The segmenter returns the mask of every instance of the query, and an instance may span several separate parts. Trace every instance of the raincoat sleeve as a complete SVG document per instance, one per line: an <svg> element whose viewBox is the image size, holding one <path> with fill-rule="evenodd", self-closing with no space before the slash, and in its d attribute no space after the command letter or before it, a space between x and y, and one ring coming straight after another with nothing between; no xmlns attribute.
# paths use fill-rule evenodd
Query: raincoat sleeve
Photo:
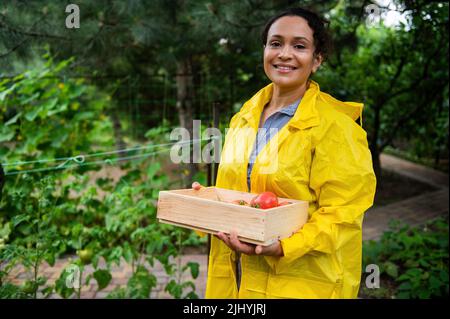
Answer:
<svg viewBox="0 0 450 319"><path fill-rule="evenodd" d="M308 253L323 253L327 254L338 249L350 240L361 240L360 236L354 237L355 230L362 232L362 221L364 212L372 206L376 187L376 180L373 170L371 155L367 143L366 132L354 122L346 122L339 125L336 120L329 128L317 144L315 148L311 166L310 179L310 188L316 193L318 204L318 209L312 213L307 223L291 237L281 240L284 257L274 257L266 256L266 260L276 273L283 272L292 262Z"/></svg>

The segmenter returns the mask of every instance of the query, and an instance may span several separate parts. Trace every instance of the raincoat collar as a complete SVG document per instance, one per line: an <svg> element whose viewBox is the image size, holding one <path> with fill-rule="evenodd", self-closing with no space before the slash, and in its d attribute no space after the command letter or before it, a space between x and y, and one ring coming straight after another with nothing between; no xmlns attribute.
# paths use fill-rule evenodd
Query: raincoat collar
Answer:
<svg viewBox="0 0 450 319"><path fill-rule="evenodd" d="M301 100L299 105L297 108L293 117L288 123L288 126L299 129L305 129L316 126L320 123L320 119L319 114L316 108L316 103L319 96L323 98L327 102L337 110L349 116L354 120L362 116L363 104L354 102L342 102L325 93L321 92L318 82L311 80L309 86ZM273 90L273 83L271 83L263 88L257 93L245 104L241 110L242 117L254 128L257 129L260 117L264 107L270 101Z"/></svg>

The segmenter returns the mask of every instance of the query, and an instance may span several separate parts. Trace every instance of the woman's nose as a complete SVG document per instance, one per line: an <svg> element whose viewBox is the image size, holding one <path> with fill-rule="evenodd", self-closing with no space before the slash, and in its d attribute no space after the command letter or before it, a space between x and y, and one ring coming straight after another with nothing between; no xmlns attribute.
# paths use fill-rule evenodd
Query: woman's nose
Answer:
<svg viewBox="0 0 450 319"><path fill-rule="evenodd" d="M280 51L278 57L281 59L287 59L291 58L292 54L290 47L286 45Z"/></svg>

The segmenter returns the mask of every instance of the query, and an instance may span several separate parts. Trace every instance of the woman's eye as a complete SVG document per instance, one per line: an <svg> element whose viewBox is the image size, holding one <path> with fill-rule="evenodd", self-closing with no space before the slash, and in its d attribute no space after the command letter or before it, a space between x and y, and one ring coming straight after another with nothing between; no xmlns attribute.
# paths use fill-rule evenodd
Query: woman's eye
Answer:
<svg viewBox="0 0 450 319"><path fill-rule="evenodd" d="M301 44L298 44L294 46L296 49L304 49L305 47L305 46Z"/></svg>
<svg viewBox="0 0 450 319"><path fill-rule="evenodd" d="M278 42L271 42L270 45L272 47L279 47L281 44Z"/></svg>

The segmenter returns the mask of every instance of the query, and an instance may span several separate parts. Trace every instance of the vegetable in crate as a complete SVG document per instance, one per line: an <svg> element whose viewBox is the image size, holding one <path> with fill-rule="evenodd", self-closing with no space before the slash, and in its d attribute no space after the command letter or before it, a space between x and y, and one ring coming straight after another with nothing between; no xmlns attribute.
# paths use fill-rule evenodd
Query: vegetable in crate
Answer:
<svg viewBox="0 0 450 319"><path fill-rule="evenodd" d="M263 192L252 199L250 206L257 208L266 209L273 208L278 206L278 199L276 195L274 193L270 192Z"/></svg>

